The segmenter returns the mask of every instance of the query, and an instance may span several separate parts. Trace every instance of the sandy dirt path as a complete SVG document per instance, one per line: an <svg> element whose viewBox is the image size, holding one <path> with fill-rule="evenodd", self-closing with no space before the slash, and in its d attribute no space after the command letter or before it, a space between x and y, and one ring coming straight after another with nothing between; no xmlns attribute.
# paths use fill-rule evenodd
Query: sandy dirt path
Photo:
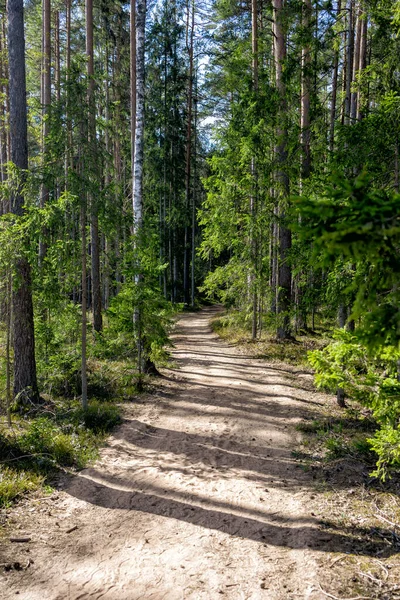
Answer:
<svg viewBox="0 0 400 600"><path fill-rule="evenodd" d="M212 333L208 321L216 309L207 309L197 314L186 314L179 320L174 337L174 368L164 372L158 393L126 407L126 420L108 441L96 465L61 483L60 488L52 497L26 507L19 521L20 531L33 537L30 544L2 548L23 563L31 557L33 563L25 571L4 573L0 577L0 597L4 600L17 597L26 600L139 600L225 599L278 600L301 598L314 600L325 597L318 586L318 573L333 549L345 551L345 541L340 535L327 537L319 528L311 507L314 492L311 475L303 471L292 455L298 434L293 426L304 416L312 416L313 406L322 399L320 394L304 389L305 376L243 356Z"/></svg>

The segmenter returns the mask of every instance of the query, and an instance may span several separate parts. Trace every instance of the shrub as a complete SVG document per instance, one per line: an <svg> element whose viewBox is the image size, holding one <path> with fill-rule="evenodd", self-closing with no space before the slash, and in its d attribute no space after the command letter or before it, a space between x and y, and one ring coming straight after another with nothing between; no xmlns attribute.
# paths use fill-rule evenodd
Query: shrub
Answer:
<svg viewBox="0 0 400 600"><path fill-rule="evenodd" d="M386 425L377 432L374 437L368 440L371 446L371 448L379 457L375 469L372 474L374 476L379 477L383 480L385 480L391 470L400 468L400 427L395 428L389 425Z"/></svg>
<svg viewBox="0 0 400 600"><path fill-rule="evenodd" d="M119 408L115 404L102 402L95 400L90 402L86 411L79 409L74 413L74 420L77 424L81 423L88 429L97 434L109 432L122 421Z"/></svg>
<svg viewBox="0 0 400 600"><path fill-rule="evenodd" d="M0 509L9 506L11 502L22 495L39 487L43 483L44 477L35 473L22 470L23 471L16 470L10 467L6 467L2 466L0 470Z"/></svg>
<svg viewBox="0 0 400 600"><path fill-rule="evenodd" d="M400 433L399 429L400 413L400 383L397 378L398 363L400 356L399 350L393 346L377 346L373 348L364 345L362 337L342 330L335 332L333 342L322 350L309 352L309 361L315 370L315 381L318 387L334 392L341 387L347 396L356 400L371 410L374 418L380 427L375 436L368 440L370 449L375 452L378 457L377 468L374 473L383 479L387 476L389 469L400 469Z"/></svg>

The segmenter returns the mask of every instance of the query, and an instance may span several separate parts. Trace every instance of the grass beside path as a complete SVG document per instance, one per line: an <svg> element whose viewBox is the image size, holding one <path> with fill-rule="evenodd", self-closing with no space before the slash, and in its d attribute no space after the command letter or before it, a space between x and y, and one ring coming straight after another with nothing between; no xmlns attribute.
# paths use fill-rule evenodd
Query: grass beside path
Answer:
<svg viewBox="0 0 400 600"><path fill-rule="evenodd" d="M4 417L0 425L0 508L6 508L28 492L49 487L60 469L81 469L97 457L98 450L108 432L121 421L121 408L115 403L96 400L90 401L88 410L84 412L77 401L64 401L43 404L35 414L13 415L13 423L11 429L6 425Z"/></svg>

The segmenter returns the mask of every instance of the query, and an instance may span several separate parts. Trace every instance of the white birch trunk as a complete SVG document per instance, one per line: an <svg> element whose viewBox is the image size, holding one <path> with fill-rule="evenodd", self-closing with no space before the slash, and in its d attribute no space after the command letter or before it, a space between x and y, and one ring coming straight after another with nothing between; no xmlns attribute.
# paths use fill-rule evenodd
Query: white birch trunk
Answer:
<svg viewBox="0 0 400 600"><path fill-rule="evenodd" d="M134 235L138 234L142 226L143 216L143 171L144 149L144 119L145 97L145 29L146 7L146 0L137 0L136 23L136 116L135 139L134 154L133 177L133 231Z"/></svg>

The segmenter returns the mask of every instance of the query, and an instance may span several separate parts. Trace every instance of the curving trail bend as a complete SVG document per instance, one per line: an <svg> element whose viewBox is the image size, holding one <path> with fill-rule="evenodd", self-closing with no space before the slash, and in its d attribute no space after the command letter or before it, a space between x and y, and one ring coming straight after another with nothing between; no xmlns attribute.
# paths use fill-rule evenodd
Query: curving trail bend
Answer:
<svg viewBox="0 0 400 600"><path fill-rule="evenodd" d="M292 456L297 434L293 426L304 416L312 416L315 403L321 402L321 395L307 389L305 375L241 355L213 334L207 322L217 309L211 308L196 314L185 314L178 322L174 337L174 369L165 370L158 393L126 407L126 420L108 442L95 466L62 482L59 492L20 514L20 527L33 537L28 547L6 547L4 551L34 562L25 570L0 575L0 597L30 600L140 600L195 600L224 598L231 600L282 600L300 598L315 600L323 597L318 586L318 572L333 550L344 550L345 540L340 535L325 537L310 509L313 492L311 475L303 471Z"/></svg>

